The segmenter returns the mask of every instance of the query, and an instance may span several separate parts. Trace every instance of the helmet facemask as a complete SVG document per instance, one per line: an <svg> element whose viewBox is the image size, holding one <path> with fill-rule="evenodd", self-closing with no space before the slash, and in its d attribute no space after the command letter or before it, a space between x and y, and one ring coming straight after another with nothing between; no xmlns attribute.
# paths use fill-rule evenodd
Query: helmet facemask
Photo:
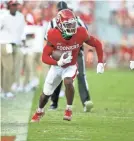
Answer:
<svg viewBox="0 0 134 141"><path fill-rule="evenodd" d="M68 36L71 36L77 32L77 23L75 19L70 19L70 20L62 22L62 29L64 33Z"/></svg>
<svg viewBox="0 0 134 141"><path fill-rule="evenodd" d="M65 38L69 38L73 36L77 31L77 23L76 18L74 14L71 10L67 9L63 9L65 10L61 10L57 15L56 20L57 26L58 28L65 37Z"/></svg>

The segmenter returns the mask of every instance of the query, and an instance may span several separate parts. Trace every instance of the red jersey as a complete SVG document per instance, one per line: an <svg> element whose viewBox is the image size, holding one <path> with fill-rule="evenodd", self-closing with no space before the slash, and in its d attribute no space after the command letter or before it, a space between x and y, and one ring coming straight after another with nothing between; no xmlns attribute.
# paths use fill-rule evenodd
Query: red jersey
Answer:
<svg viewBox="0 0 134 141"><path fill-rule="evenodd" d="M76 34L73 35L71 39L67 40L65 40L62 36L61 32L57 29L56 28L49 30L47 40L48 38L48 42L49 42L53 45L55 50L59 50L65 52L67 51L72 52L73 59L72 59L71 63L70 63L64 66L74 65L76 64L79 51L83 44L89 37L89 36L86 29L82 27L78 27L77 30Z"/></svg>
<svg viewBox="0 0 134 141"><path fill-rule="evenodd" d="M89 36L86 29L82 27L78 27L77 30L76 34L73 35L71 39L67 40L65 40L62 36L61 32L57 29L56 28L48 30L48 36L47 38L49 43L50 41L51 45L47 44L44 48L42 56L42 61L47 64L52 65L57 65L57 61L50 57L52 54L53 50L59 50L67 52L67 51L72 52L73 59L72 59L71 63L64 65L64 67L66 67L70 65L74 65L76 64L78 55L80 48L84 42L89 45L93 47L95 47L98 58L98 62L101 63L103 62L103 54L102 45L100 41L96 38L90 35L90 38ZM53 48L52 46L53 44Z"/></svg>

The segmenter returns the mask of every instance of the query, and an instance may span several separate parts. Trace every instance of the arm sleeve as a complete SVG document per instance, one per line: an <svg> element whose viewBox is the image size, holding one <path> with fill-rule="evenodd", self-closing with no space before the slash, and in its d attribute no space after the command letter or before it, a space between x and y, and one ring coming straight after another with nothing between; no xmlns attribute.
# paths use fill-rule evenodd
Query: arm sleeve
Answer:
<svg viewBox="0 0 134 141"><path fill-rule="evenodd" d="M92 36L91 35L85 43L93 47L95 47L98 58L98 63L102 63L103 61L103 54L102 43L96 38Z"/></svg>
<svg viewBox="0 0 134 141"><path fill-rule="evenodd" d="M98 63L102 63L103 61L103 52L102 45L101 41L97 39L97 38L93 36L89 36L86 30L83 30L83 32L84 42L90 46L95 47L98 58Z"/></svg>
<svg viewBox="0 0 134 141"><path fill-rule="evenodd" d="M43 51L42 58L42 62L50 65L57 65L57 61L50 57L50 55L51 55L53 50L55 49L47 44L44 48Z"/></svg>
<svg viewBox="0 0 134 141"><path fill-rule="evenodd" d="M52 47L55 46L55 42L56 40L54 35L56 34L54 30L55 29L50 28L52 29L48 30L47 34L47 38L48 44L49 42Z"/></svg>
<svg viewBox="0 0 134 141"><path fill-rule="evenodd" d="M42 59L43 62L50 65L57 65L57 61L50 57L52 54L53 50L55 50L54 45L55 38L53 38L54 31L52 30L54 29L50 29L48 32L47 38L47 42L43 50Z"/></svg>

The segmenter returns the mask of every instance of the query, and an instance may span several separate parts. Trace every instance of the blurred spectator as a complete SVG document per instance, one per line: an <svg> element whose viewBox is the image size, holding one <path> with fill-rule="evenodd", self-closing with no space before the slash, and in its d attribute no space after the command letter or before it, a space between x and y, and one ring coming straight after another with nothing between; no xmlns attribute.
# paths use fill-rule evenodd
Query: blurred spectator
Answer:
<svg viewBox="0 0 134 141"><path fill-rule="evenodd" d="M80 6L79 13L80 11L79 15L81 19L86 23L84 24L89 24L93 22L94 18L93 12L94 6L94 2L92 1L82 1L80 2Z"/></svg>
<svg viewBox="0 0 134 141"><path fill-rule="evenodd" d="M22 56L20 50L20 46L23 40L26 38L23 35L25 23L24 16L19 12L17 10L17 5L18 5L17 1L9 1L7 7L9 10L1 17L0 28L1 31L0 31L1 57L1 65L2 71L1 75L2 81L2 89L5 97L13 97L14 95L11 91L11 86L14 81L14 87L17 87L20 83L20 74L22 62ZM25 38L21 38L23 37Z"/></svg>

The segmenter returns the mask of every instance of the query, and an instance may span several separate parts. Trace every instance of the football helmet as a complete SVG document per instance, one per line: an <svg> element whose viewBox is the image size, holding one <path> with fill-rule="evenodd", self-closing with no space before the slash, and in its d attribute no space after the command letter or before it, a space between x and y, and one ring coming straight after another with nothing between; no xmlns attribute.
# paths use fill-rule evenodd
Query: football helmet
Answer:
<svg viewBox="0 0 134 141"><path fill-rule="evenodd" d="M56 21L58 29L63 33L64 33L68 36L71 36L77 32L77 23L76 18L74 14L71 10L67 9L63 9L65 10L62 10L57 14Z"/></svg>

